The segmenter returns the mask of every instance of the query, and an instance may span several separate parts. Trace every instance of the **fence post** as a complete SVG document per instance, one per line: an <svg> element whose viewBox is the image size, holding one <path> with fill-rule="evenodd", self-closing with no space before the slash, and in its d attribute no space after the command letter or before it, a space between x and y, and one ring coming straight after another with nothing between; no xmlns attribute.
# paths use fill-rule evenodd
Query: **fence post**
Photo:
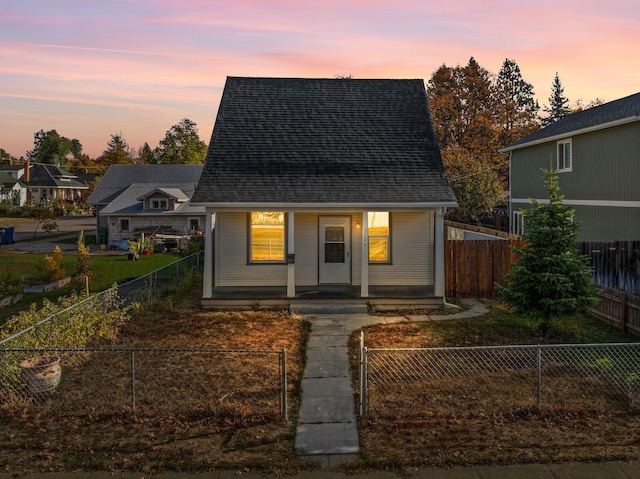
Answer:
<svg viewBox="0 0 640 479"><path fill-rule="evenodd" d="M364 345L364 333L365 332L361 331L360 340L360 369L359 388L360 392L359 399L359 414L361 417L365 415L366 411L366 400L367 392L366 390L367 386L366 377L367 373L366 362L366 353Z"/></svg>
<svg viewBox="0 0 640 479"><path fill-rule="evenodd" d="M627 296L626 292L622 292L621 311L621 319L620 317L622 331L626 333L628 332L627 321Z"/></svg>
<svg viewBox="0 0 640 479"><path fill-rule="evenodd" d="M542 364L541 357L541 348L539 344L536 349L537 376L537 405L538 409L540 408L541 396L541 368Z"/></svg>
<svg viewBox="0 0 640 479"><path fill-rule="evenodd" d="M131 405L133 414L135 414L135 351L131 349L130 354L130 366L131 388Z"/></svg>
<svg viewBox="0 0 640 479"><path fill-rule="evenodd" d="M288 415L287 392L287 358L286 351L287 350L283 349L280 355L281 359L281 413L286 421L288 421Z"/></svg>

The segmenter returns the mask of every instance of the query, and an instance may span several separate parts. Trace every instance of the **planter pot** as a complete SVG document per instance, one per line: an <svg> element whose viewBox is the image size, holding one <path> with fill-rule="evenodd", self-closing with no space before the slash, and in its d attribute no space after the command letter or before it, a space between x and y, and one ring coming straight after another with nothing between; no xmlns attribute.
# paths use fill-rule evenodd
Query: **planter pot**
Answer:
<svg viewBox="0 0 640 479"><path fill-rule="evenodd" d="M25 360L20 363L21 371L21 377L29 393L44 393L52 391L56 388L59 383L61 375L61 367L59 363L59 357L55 356L42 356L32 358Z"/></svg>

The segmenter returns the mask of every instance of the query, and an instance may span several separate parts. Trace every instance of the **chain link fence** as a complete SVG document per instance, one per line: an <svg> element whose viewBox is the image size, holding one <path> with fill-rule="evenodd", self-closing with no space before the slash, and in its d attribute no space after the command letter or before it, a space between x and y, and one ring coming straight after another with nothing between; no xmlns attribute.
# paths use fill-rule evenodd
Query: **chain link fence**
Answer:
<svg viewBox="0 0 640 479"><path fill-rule="evenodd" d="M203 253L194 253L164 267L154 271L144 276L122 283L118 285L118 292L120 297L128 302L149 303L165 294L169 291L183 279L185 275L194 270L199 270L202 264L203 258Z"/></svg>
<svg viewBox="0 0 640 479"><path fill-rule="evenodd" d="M363 334L361 338L359 411L361 415L370 414L383 417L420 418L461 414L490 415L496 412L525 411L533 407L560 410L624 411L637 404L640 399L640 343L618 344L505 346L410 349L370 349L365 347Z"/></svg>
<svg viewBox="0 0 640 479"><path fill-rule="evenodd" d="M104 416L124 412L145 416L163 416L174 414L237 419L287 417L287 393L286 352L265 350L161 349L32 349L0 350L0 400L3 405L25 401L46 405L51 415L85 415Z"/></svg>

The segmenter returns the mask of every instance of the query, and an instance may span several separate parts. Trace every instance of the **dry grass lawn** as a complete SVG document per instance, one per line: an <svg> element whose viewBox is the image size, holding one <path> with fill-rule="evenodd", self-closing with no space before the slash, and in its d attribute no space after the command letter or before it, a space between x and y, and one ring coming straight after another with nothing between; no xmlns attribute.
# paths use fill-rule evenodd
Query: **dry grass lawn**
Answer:
<svg viewBox="0 0 640 479"><path fill-rule="evenodd" d="M209 312L199 309L193 299L169 300L124 327L118 346L125 348L167 348L168 354L136 354L136 414L132 414L128 399L129 356L95 354L68 362L58 389L52 398L38 405L16 401L0 408L0 471L17 474L32 471L68 471L72 470L133 471L150 474L167 470L204 472L225 469L289 474L313 466L294 455L295 425L308 322L276 312ZM638 409L615 397L538 408L530 400L532 391L523 391L533 380L524 373L518 378L497 374L491 377L424 382L415 404L408 406L401 395L388 394L360 423L361 457L349 467L352 473L370 469L390 469L410 473L412 468L430 465L506 464L544 462L625 460L640 458L640 417ZM536 344L540 339L525 325L517 325L501 312L467 320L381 325L366 329L366 344L372 348L459 346L502 344ZM181 348L275 350L287 350L289 423L278 416L277 392L273 395L273 358L268 355L224 357L170 352ZM618 343L636 340L585 318L556 331L546 342L589 342L593 337ZM560 379L557 394L581 388L590 395L587 382ZM357 338L355 334L349 345L355 379L358 371Z"/></svg>
<svg viewBox="0 0 640 479"><path fill-rule="evenodd" d="M284 420L278 413L277 377L269 376L278 365L277 355L235 356L160 354L136 354L136 414L132 414L129 404L129 360L127 354L94 353L82 360L67 358L67 367L63 366L63 379L52 397L39 405L18 401L0 408L0 421L3 433L0 437L0 472L57 471L84 470L157 472L167 470L204 472L217 469L258 470L274 472L292 472L306 466L293 452L295 424ZM127 348L168 348L287 350L289 414L295 419L299 382L304 362L303 354L308 324L300 319L275 312L207 312L194 307L181 306L146 314L124 328L118 345ZM222 387L236 392L219 395Z"/></svg>
<svg viewBox="0 0 640 479"><path fill-rule="evenodd" d="M536 406L535 373L524 372L513 374L497 374L451 379L385 384L386 389L374 391L370 399L370 414L360 422L361 462L355 468L387 468L408 471L415 467L434 466L537 463L581 461L639 460L640 456L640 408L623 395L593 385L590 379L559 374L543 379L550 386L542 391L543 401L540 407ZM514 324L509 315L494 311L491 315L465 320L379 325L365 329L366 345L371 348L414 348L514 344L583 342L584 338L599 335L604 342L637 342L638 338L625 335L592 318L574 318L561 330L542 340L527 326ZM351 343L353 370L357 371L357 343L360 339L353 336Z"/></svg>

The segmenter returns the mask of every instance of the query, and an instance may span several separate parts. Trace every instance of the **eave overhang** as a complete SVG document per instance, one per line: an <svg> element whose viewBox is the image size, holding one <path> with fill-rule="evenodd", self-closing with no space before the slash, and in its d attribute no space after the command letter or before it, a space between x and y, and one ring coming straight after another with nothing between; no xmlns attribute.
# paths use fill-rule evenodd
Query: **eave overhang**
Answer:
<svg viewBox="0 0 640 479"><path fill-rule="evenodd" d="M498 150L501 153L507 153L516 150L562 139L582 134L593 132L638 121L640 121L640 116L632 116L617 120L592 126L590 127L574 130L542 138L528 142L506 147Z"/></svg>

